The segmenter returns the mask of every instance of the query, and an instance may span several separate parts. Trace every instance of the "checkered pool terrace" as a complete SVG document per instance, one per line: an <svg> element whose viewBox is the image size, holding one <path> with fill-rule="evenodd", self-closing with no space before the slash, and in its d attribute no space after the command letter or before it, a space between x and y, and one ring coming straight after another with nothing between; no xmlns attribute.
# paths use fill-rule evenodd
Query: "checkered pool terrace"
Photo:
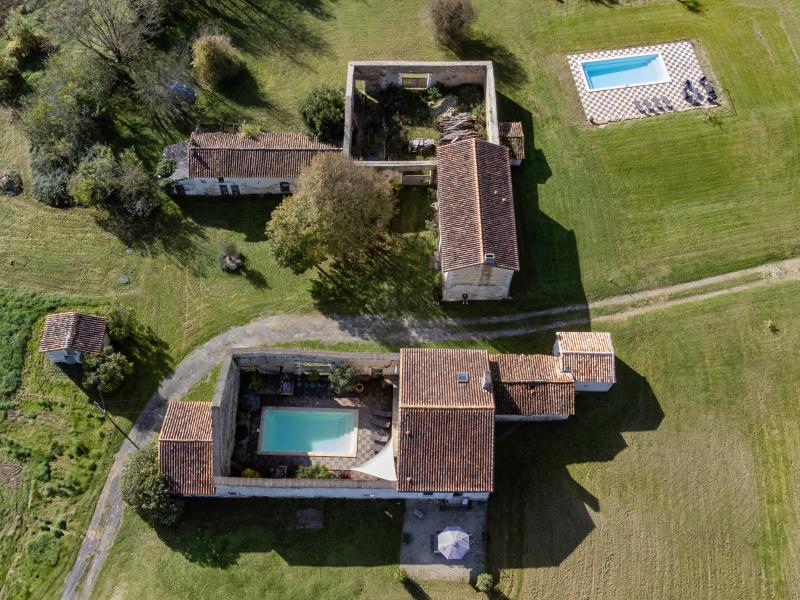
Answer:
<svg viewBox="0 0 800 600"><path fill-rule="evenodd" d="M568 55L567 60L587 119L594 124L602 124L610 122L642 118L670 112L678 112L701 108L715 108L717 104L709 102L703 92L703 104L696 106L685 100L683 91L685 82L688 78L696 89L702 89L698 81L704 74L691 41L678 42ZM583 73L581 63L588 60L609 59L648 53L660 53L671 80L665 83L624 87L613 89L592 91L587 86ZM651 101L655 98L667 97L673 108L664 110L648 111L644 114L636 107L635 102ZM719 87L715 85L715 89L720 93Z"/></svg>

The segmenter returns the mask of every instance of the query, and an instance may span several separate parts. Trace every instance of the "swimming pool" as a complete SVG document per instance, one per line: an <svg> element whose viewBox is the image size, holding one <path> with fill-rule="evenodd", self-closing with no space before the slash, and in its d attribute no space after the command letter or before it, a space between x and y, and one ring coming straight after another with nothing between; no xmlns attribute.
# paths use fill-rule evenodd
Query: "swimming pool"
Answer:
<svg viewBox="0 0 800 600"><path fill-rule="evenodd" d="M358 409L316 409L267 407L262 410L261 427L259 443L259 454L281 454L319 456L357 456L357 429Z"/></svg>
<svg viewBox="0 0 800 600"><path fill-rule="evenodd" d="M587 87L590 91L608 90L620 88L671 82L661 53L649 53L647 54L631 55L607 59L594 59L581 62L581 67Z"/></svg>

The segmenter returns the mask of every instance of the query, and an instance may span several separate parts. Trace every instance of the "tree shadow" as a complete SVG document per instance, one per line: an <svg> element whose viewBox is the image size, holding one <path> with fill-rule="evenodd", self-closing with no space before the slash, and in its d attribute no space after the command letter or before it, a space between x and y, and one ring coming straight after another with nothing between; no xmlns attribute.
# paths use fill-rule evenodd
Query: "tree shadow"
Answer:
<svg viewBox="0 0 800 600"><path fill-rule="evenodd" d="M179 523L171 528L156 527L156 532L166 544L192 562L217 568L225 568L235 565L241 555L274 551L289 565L310 565L323 567L392 565L398 562L404 507L403 502L381 501L360 502L327 500L225 499L187 499L185 512ZM322 511L324 524L320 529L306 529L300 522L298 512L309 507Z"/></svg>
<svg viewBox="0 0 800 600"><path fill-rule="evenodd" d="M698 14L703 12L704 8L702 2L699 0L678 0L679 4L680 3L691 12Z"/></svg>
<svg viewBox="0 0 800 600"><path fill-rule="evenodd" d="M494 73L497 80L509 89L515 89L527 84L528 76L521 62L516 55L500 42L494 39L485 33L479 33L478 35L457 41L450 45L450 50L456 54L460 60L489 60L493 62Z"/></svg>
<svg viewBox="0 0 800 600"><path fill-rule="evenodd" d="M602 511L602 501L571 477L568 466L579 463L611 461L627 448L622 432L656 430L663 420L664 414L647 380L617 357L617 383L608 394L590 394L578 397L575 416L562 423L537 423L519 426L504 436L499 426L496 454L495 492L490 501L489 519L494 543L490 542L490 559L495 572L505 568L551 567L560 565L583 541L595 527L592 514Z"/></svg>
<svg viewBox="0 0 800 600"><path fill-rule="evenodd" d="M431 600L431 596L428 595L417 582L410 578L406 578L403 582L403 586L405 590L413 600Z"/></svg>
<svg viewBox="0 0 800 600"><path fill-rule="evenodd" d="M194 197L176 198L175 202L183 213L198 229L209 228L243 233L247 242L260 242L266 240L265 227L275 207L282 201L282 197L277 195L270 196L249 196L225 198L215 197Z"/></svg>
<svg viewBox="0 0 800 600"><path fill-rule="evenodd" d="M250 284L257 289L262 290L269 288L269 283L265 276L259 271L255 269L245 267L242 271L243 275Z"/></svg>
<svg viewBox="0 0 800 600"><path fill-rule="evenodd" d="M104 210L97 213L95 219L97 224L129 246L147 255L153 256L163 254L168 255L197 275L203 275L208 267L208 262L199 250L199 246L206 238L206 234L202 227L192 220L187 218L172 206L167 204L146 219L134 219L116 210Z"/></svg>
<svg viewBox="0 0 800 600"><path fill-rule="evenodd" d="M319 277L312 283L311 296L318 310L327 315L374 315L397 316L412 313L416 315L432 315L438 313L437 290L437 279L430 262L434 249L432 240L424 235L395 235L383 246L366 253L336 259L328 266L319 268Z"/></svg>

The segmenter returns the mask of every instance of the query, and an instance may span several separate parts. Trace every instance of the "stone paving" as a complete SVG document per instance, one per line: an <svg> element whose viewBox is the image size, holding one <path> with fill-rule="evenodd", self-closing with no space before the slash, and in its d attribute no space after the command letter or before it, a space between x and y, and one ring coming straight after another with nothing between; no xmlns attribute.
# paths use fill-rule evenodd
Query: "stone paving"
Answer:
<svg viewBox="0 0 800 600"><path fill-rule="evenodd" d="M402 543L400 555L400 567L406 570L412 579L424 581L429 580L475 581L477 575L485 571L486 544L483 540L483 533L486 532L487 503L472 503L470 510L440 510L438 503L433 501L407 501L403 527L403 532L409 536L408 543ZM431 550L431 535L435 535L447 526L458 526L471 536L470 550L462 560L449 560ZM424 519L418 519L414 514L416 509L424 513Z"/></svg>
<svg viewBox="0 0 800 600"><path fill-rule="evenodd" d="M703 93L704 102L698 107L686 101L683 93L684 83L687 79L691 80L695 89L700 87L698 81L704 74L693 45L689 40L671 43L642 46L569 55L567 59L587 120L595 124L603 124L608 122L643 118L669 112L679 112L702 108L713 108L719 105L707 101ZM587 86L581 65L582 61L598 59L604 59L657 52L662 55L670 80L669 82L650 85L632 86L606 90L590 90ZM672 109L640 112L633 102L651 101L655 97L666 97L672 105ZM717 93L721 93L720 86L714 85Z"/></svg>

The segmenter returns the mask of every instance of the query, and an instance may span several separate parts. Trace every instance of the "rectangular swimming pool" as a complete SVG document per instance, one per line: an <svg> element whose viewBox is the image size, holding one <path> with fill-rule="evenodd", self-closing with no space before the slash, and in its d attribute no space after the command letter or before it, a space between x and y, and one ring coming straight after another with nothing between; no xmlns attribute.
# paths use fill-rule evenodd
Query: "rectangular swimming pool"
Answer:
<svg viewBox="0 0 800 600"><path fill-rule="evenodd" d="M583 61L581 65L587 88L591 91L607 90L628 87L665 83L671 80L662 56L659 52L646 54L624 56L608 59L595 59Z"/></svg>
<svg viewBox="0 0 800 600"><path fill-rule="evenodd" d="M358 409L319 409L267 407L262 410L261 427L259 443L259 453L264 454L304 455L313 456L342 456L351 457L357 455L357 431Z"/></svg>

